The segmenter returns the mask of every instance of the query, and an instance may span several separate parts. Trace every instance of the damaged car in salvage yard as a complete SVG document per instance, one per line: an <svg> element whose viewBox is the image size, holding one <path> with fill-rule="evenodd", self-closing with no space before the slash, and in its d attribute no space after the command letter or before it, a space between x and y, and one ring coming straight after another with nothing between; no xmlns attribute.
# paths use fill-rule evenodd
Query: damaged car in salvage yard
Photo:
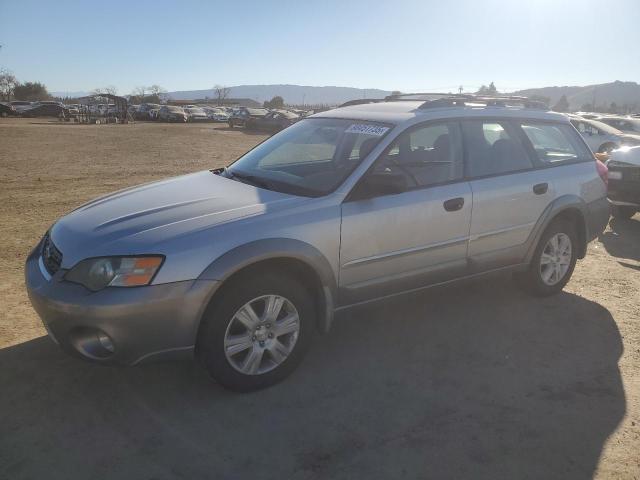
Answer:
<svg viewBox="0 0 640 480"><path fill-rule="evenodd" d="M608 168L608 197L611 204L611 213L615 218L624 219L628 219L635 215L635 213L640 212L640 146L634 147L624 147L610 153L610 157L606 164Z"/></svg>
<svg viewBox="0 0 640 480"><path fill-rule="evenodd" d="M322 112L299 121L265 141L225 168L200 172L122 190L82 205L53 224L26 260L25 273L29 297L52 338L67 353L97 363L131 365L157 359L193 354L214 379L231 390L249 391L271 386L291 374L302 360L316 334L329 331L335 313L357 305L494 272L511 273L525 290L542 297L560 292L570 279L577 260L586 256L587 244L602 232L609 219L605 166L598 162L568 119L522 97L414 94Z"/></svg>

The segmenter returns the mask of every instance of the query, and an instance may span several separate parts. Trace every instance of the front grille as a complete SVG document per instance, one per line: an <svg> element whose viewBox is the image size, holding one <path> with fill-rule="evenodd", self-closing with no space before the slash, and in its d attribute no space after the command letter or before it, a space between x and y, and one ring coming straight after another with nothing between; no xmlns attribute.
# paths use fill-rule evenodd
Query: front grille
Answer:
<svg viewBox="0 0 640 480"><path fill-rule="evenodd" d="M42 253L42 257L43 263L46 269L50 275L54 275L60 268L62 261L62 254L54 244L51 239L49 234L47 233L45 237L43 242Z"/></svg>

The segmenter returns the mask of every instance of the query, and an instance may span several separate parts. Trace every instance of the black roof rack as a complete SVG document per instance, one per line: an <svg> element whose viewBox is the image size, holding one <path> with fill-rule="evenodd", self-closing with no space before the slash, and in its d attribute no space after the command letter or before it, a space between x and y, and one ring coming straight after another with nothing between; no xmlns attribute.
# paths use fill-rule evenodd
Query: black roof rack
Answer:
<svg viewBox="0 0 640 480"><path fill-rule="evenodd" d="M481 104L487 106L497 106L501 107L514 106L533 109L539 109L548 110L548 105L541 101L534 100L521 96L490 96L467 94L422 93L415 93L411 94L404 94L392 95L385 97L385 101L421 101L425 102L418 108L422 109L458 106L465 106L471 104Z"/></svg>
<svg viewBox="0 0 640 480"><path fill-rule="evenodd" d="M350 106L365 104L384 102L386 100L380 99L354 99L356 100L351 100L339 105L338 109L339 108Z"/></svg>

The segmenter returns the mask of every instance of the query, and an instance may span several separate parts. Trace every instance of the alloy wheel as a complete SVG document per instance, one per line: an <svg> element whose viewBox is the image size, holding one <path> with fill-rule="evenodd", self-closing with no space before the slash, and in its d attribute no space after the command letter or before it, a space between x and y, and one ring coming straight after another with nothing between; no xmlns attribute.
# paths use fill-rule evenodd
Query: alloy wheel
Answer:
<svg viewBox="0 0 640 480"><path fill-rule="evenodd" d="M540 260L540 273L542 281L547 285L552 286L558 284L566 275L570 267L572 256L572 249L571 240L569 236L563 233L557 233L549 239L542 252Z"/></svg>
<svg viewBox="0 0 640 480"><path fill-rule="evenodd" d="M293 303L284 297L277 295L265 295L253 299L242 306L233 316L226 329L224 340L224 350L227 361L236 370L246 375L260 375L275 369L289 357L297 341L300 329L300 321L298 312Z"/></svg>

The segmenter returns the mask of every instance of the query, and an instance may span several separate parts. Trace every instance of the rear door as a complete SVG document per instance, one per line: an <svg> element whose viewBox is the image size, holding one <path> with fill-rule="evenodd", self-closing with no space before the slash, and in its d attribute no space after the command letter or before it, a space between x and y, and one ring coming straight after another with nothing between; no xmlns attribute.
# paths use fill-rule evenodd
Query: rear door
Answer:
<svg viewBox="0 0 640 480"><path fill-rule="evenodd" d="M471 187L464 179L460 130L457 121L421 125L401 134L386 150L362 179L354 191L354 196L342 205L342 217L340 267L340 279L341 302L347 304L411 289L463 275L467 266L466 258L471 214ZM403 179L408 188L404 192L392 194L378 193L374 190L359 196L358 191L374 175L396 175Z"/></svg>
<svg viewBox="0 0 640 480"><path fill-rule="evenodd" d="M535 168L534 160L526 137L517 125L506 120L478 119L462 121L466 153L466 175L469 179L473 195L473 205L468 252L471 271L483 271L521 262L525 253L525 243L538 219L554 197L554 187L549 170Z"/></svg>

